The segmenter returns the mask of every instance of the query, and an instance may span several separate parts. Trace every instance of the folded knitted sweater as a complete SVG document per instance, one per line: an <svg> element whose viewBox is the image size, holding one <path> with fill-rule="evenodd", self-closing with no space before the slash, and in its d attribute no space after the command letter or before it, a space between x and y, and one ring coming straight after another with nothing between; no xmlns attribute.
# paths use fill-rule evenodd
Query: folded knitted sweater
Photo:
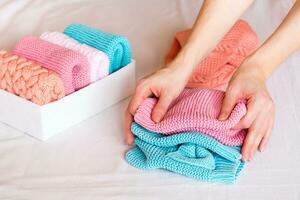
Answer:
<svg viewBox="0 0 300 200"><path fill-rule="evenodd" d="M259 44L257 36L248 23L242 20L238 20L210 54L197 66L189 80L187 87L208 88L215 89L220 88L224 89L232 76L236 69L240 66L244 59L257 49ZM188 39L192 29L188 29L177 33L169 50L166 56L165 61L167 63L174 59L182 47L184 46Z"/></svg>
<svg viewBox="0 0 300 200"><path fill-rule="evenodd" d="M65 28L64 33L65 34L81 43L88 45L97 49L104 52L109 58L110 67L109 72L112 73L125 66L131 62L131 50L129 42L125 37L109 33L107 33L97 29L80 24L72 24Z"/></svg>
<svg viewBox="0 0 300 200"><path fill-rule="evenodd" d="M129 164L135 167L146 170L151 169L163 169L203 181L225 183L233 183L239 175L245 164L241 160L240 147L231 147L223 145L214 139L206 135L200 133L190 132L168 136L164 136L160 134L146 130L134 122L132 125L132 131L135 136L134 142L135 146L126 153L126 159Z"/></svg>
<svg viewBox="0 0 300 200"><path fill-rule="evenodd" d="M90 69L90 82L94 82L108 75L109 73L109 60L106 54L105 53L94 48L80 43L64 34L59 32L45 32L39 37L42 39L47 41L58 45L75 51L80 53L87 57L89 63Z"/></svg>
<svg viewBox="0 0 300 200"><path fill-rule="evenodd" d="M61 78L64 84L66 95L67 95L89 84L90 79L90 75L89 66L87 59L84 55L74 51L46 41L36 37L32 37L28 36L30 37L25 37L18 42L15 47L14 52L17 55L22 56L28 59L36 62L46 68L56 72Z"/></svg>
<svg viewBox="0 0 300 200"><path fill-rule="evenodd" d="M56 72L47 69L27 59L13 54L5 51L0 51L0 88L7 91L11 93L22 97L39 105L43 105L54 101L60 99L65 96L64 86L62 80Z"/></svg>
<svg viewBox="0 0 300 200"><path fill-rule="evenodd" d="M237 146L242 145L246 133L245 130L233 129L233 128L246 113L246 105L242 102L237 103L228 119L224 121L220 121L217 119L222 105L222 101L225 93L217 90L201 89L185 89L171 104L161 122L155 123L151 117L152 110L157 102L156 98L146 98L139 107L134 117L135 122L139 124L148 130L166 135L190 131L202 132L201 133L211 136L223 144L233 146Z"/></svg>

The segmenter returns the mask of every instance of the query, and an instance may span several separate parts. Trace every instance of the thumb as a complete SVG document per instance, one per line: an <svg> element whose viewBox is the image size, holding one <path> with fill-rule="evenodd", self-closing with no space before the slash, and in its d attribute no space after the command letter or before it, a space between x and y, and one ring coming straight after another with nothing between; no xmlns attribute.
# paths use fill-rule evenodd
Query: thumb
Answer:
<svg viewBox="0 0 300 200"><path fill-rule="evenodd" d="M230 89L226 91L225 96L223 100L223 101L220 113L218 119L221 120L226 120L228 118L232 111L238 100L238 92L235 90Z"/></svg>
<svg viewBox="0 0 300 200"><path fill-rule="evenodd" d="M171 103L173 99L172 97L168 95L164 95L162 94L159 98L159 99L152 112L152 120L157 123L161 121L167 111L169 106Z"/></svg>

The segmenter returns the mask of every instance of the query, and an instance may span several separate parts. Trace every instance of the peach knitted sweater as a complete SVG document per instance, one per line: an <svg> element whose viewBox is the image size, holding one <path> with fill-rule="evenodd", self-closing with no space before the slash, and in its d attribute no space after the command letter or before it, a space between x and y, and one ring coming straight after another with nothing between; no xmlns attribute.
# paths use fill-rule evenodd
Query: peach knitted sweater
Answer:
<svg viewBox="0 0 300 200"><path fill-rule="evenodd" d="M244 59L257 49L259 43L256 35L248 23L242 20L238 20L230 30L223 38L221 41L209 55L197 66L189 80L187 87L194 88L227 88L222 86L226 86L236 69L240 66ZM188 29L177 33L171 46L166 56L165 61L167 63L174 59L182 47L184 46L188 39L192 29Z"/></svg>

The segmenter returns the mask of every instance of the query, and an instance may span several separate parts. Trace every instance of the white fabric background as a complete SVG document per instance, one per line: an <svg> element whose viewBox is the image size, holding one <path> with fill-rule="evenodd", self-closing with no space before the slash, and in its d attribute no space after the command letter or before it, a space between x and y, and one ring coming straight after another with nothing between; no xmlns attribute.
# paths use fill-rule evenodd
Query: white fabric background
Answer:
<svg viewBox="0 0 300 200"><path fill-rule="evenodd" d="M53 138L46 142L40 142L12 128L0 123L0 199L30 199L57 200L70 199L74 200L119 199L206 199L300 199L300 126L300 78L300 59L299 54L295 54L282 65L268 82L269 88L277 107L276 123L273 134L267 149L262 155L258 153L253 162L249 164L237 183L231 186L216 185L199 182L163 171L141 171L131 167L123 160L123 155L127 147L123 144L122 119L128 100L123 101L92 118L81 123L58 136ZM10 50L16 41L26 35L38 35L44 31L61 30L70 23L79 22L100 28L104 30L125 35L129 38L132 44L134 57L137 61L137 77L139 78L154 71L159 66L175 32L184 28L190 27L197 14L201 4L201 0L84 0L0 0L0 48ZM244 16L251 24L263 41L276 27L292 5L289 0L257 0Z"/></svg>

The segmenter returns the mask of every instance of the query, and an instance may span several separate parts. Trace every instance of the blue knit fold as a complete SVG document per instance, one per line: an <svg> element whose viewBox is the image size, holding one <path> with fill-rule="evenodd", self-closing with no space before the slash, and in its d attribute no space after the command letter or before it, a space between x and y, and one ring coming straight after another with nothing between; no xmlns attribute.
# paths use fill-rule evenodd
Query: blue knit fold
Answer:
<svg viewBox="0 0 300 200"><path fill-rule="evenodd" d="M223 145L216 140L204 134L195 132L189 132L166 136L153 132L147 130L134 122L131 127L132 131L135 136L135 146L128 151L125 156L128 163L133 166L144 170L155 169L163 169L196 179L210 182L229 183L233 183L237 178L244 167L244 162L241 161L240 147L232 147Z"/></svg>
<svg viewBox="0 0 300 200"><path fill-rule="evenodd" d="M125 37L110 33L107 33L97 29L80 24L72 24L65 28L64 32L67 36L71 37L79 42L93 47L105 53L109 58L110 64L110 68L109 72L110 74L129 64L131 61L131 48L129 42Z"/></svg>

